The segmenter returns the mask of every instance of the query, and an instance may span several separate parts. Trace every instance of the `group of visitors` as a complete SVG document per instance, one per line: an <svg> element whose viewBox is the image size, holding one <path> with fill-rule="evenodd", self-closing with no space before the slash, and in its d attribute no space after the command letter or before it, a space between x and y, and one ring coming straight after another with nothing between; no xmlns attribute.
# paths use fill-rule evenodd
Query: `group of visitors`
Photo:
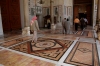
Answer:
<svg viewBox="0 0 100 66"><path fill-rule="evenodd" d="M39 26L38 25L37 18L38 17L34 16L31 21L31 32L33 32L32 42L37 42L37 31L39 31ZM88 23L87 19L82 17L79 21L78 17L76 17L74 21L75 27L76 32L78 29L79 24L81 28L82 31L86 26L87 28L87 23ZM64 18L64 20L62 22L62 29L63 27L62 32L64 34L69 34L70 32L71 27L69 26L71 26L70 23L69 19L67 18L68 19ZM50 24L50 19L47 20L48 26L48 28L49 30L51 25Z"/></svg>
<svg viewBox="0 0 100 66"><path fill-rule="evenodd" d="M86 18L82 17L81 17L80 21L78 17L77 16L74 20L75 28L76 32L78 29L78 27L79 25L82 31L86 26L87 28L87 24L88 22Z"/></svg>
<svg viewBox="0 0 100 66"><path fill-rule="evenodd" d="M86 18L81 17L81 19L80 19L77 17L74 19L75 31L77 31L79 26L80 26L81 30L83 30L86 26L87 28L87 24L88 22ZM63 31L62 29L63 33L64 34L69 34L70 32L71 27L70 24L69 19L64 18L63 22L62 20Z"/></svg>
<svg viewBox="0 0 100 66"><path fill-rule="evenodd" d="M64 34L69 34L70 32L70 24L69 19L64 18L64 20L62 22L62 29L63 27L62 32Z"/></svg>

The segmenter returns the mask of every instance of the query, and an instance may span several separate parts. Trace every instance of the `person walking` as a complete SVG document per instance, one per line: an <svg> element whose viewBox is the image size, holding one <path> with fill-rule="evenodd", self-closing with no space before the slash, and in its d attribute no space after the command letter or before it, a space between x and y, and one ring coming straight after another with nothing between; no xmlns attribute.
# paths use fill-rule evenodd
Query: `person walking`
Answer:
<svg viewBox="0 0 100 66"><path fill-rule="evenodd" d="M33 31L32 42L37 42L37 31L39 31L39 28L37 18L38 17L34 16L31 21L31 24L30 29L32 33Z"/></svg>
<svg viewBox="0 0 100 66"><path fill-rule="evenodd" d="M84 18L85 22L85 27L87 27L88 21L86 18Z"/></svg>
<svg viewBox="0 0 100 66"><path fill-rule="evenodd" d="M69 19L64 18L64 20L62 21L63 33L64 34L69 34L70 32L70 26Z"/></svg>
<svg viewBox="0 0 100 66"><path fill-rule="evenodd" d="M80 19L81 26L81 30L83 30L85 26L85 21L83 17Z"/></svg>
<svg viewBox="0 0 100 66"><path fill-rule="evenodd" d="M75 31L79 30L78 29L78 28L80 21L77 16L74 20L75 27Z"/></svg>

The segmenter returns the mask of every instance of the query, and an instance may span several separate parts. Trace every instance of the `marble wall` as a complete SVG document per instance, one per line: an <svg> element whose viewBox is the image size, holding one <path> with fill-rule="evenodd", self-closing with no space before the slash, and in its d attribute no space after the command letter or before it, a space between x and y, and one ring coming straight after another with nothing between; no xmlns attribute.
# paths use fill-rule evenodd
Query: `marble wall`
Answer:
<svg viewBox="0 0 100 66"><path fill-rule="evenodd" d="M53 0L53 16L57 17L57 21L62 22L62 19L65 18L69 18L72 26L73 22L73 0ZM40 3L39 5L39 1L41 0L39 0L28 0L27 4L28 2L29 17L29 22L31 19L33 15L34 17L34 11L35 1L36 1L36 6L40 9L36 9L38 10L37 15L38 13L39 21L38 19L39 23L39 26L42 27L44 26L43 17L47 15L48 14L50 14L50 0L43 0L44 2L45 3L41 5ZM95 3L96 3L95 0L92 1L94 1L93 12L93 18L95 17L96 18L96 16ZM97 19L93 19L93 24L94 26L96 22L96 20Z"/></svg>
<svg viewBox="0 0 100 66"><path fill-rule="evenodd" d="M47 15L50 15L50 0L43 0L44 2L44 4L39 4L39 1L41 0L27 0L26 5L28 4L28 7L26 11L24 12L28 11L26 12L29 12L29 15L26 14L27 16L24 16L24 18L23 18L23 14L25 14L25 13L22 12L23 10L27 8L24 6L24 2L23 4L20 4L21 9L21 13L22 15L21 14L22 27L26 25L24 24L29 24L25 22L25 17L26 17L29 19L27 19L28 21L26 22L30 22L30 21L34 15L35 6L36 4L36 10L39 20L38 18L39 25L40 27L44 27L43 17ZM64 17L72 19L73 14L72 14L71 10L72 12L72 0L53 0L53 16L56 17L57 21L62 22L62 20ZM70 14L67 14L67 7L70 7L68 8L70 12ZM19 1L22 3L22 1L25 2L24 0L21 0ZM66 10L66 15L64 12L65 8Z"/></svg>
<svg viewBox="0 0 100 66"><path fill-rule="evenodd" d="M64 18L68 18L70 22L70 25L74 24L73 23L73 0L64 0L64 10L63 8L64 12L63 10L63 16Z"/></svg>
<svg viewBox="0 0 100 66"><path fill-rule="evenodd" d="M92 18L93 22L93 29L96 24L97 14L97 0L94 0L93 5L94 3L93 8L93 20Z"/></svg>

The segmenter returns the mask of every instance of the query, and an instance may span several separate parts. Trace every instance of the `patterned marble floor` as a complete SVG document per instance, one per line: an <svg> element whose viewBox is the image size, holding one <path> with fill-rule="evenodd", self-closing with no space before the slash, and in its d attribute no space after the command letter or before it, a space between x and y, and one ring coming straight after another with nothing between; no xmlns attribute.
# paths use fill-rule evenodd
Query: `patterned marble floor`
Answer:
<svg viewBox="0 0 100 66"><path fill-rule="evenodd" d="M42 30L43 33L39 32L38 35L38 42L36 43L31 43L31 41L32 35L28 36L22 36L20 31L16 35L16 32L8 33L7 32L6 38L4 35L3 39L1 36L0 39L0 66L32 66L77 66L75 65L84 66L100 66L100 41L99 41L93 37L95 37L94 30L90 28L86 28L88 29L84 29L84 31L77 31L71 34L62 34L58 29L56 33L52 33L51 30ZM14 35L11 35L12 34Z"/></svg>

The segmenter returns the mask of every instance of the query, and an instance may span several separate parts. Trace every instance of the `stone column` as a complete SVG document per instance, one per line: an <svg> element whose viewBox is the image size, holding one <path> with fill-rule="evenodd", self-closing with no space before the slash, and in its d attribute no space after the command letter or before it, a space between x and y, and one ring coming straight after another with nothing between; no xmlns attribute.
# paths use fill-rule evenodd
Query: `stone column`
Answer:
<svg viewBox="0 0 100 66"><path fill-rule="evenodd" d="M35 9L34 14L36 17L36 9L37 3L36 5L36 0L34 0Z"/></svg>
<svg viewBox="0 0 100 66"><path fill-rule="evenodd" d="M29 11L28 0L23 0L24 4L23 3L24 7L24 22L25 20L24 25L25 23L24 29L22 29L22 35L30 36L30 26L29 15Z"/></svg>
<svg viewBox="0 0 100 66"><path fill-rule="evenodd" d="M3 36L4 35L3 32L2 20L1 11L1 6L0 8L0 36Z"/></svg>
<svg viewBox="0 0 100 66"><path fill-rule="evenodd" d="M56 24L55 26L54 21L53 8L53 0L50 0L50 9L51 21L51 33L54 33L56 28Z"/></svg>
<svg viewBox="0 0 100 66"><path fill-rule="evenodd" d="M24 18L25 24L24 22L25 26L25 27L29 27L30 26L29 17L29 11L28 6L29 8L28 4L28 0L24 0Z"/></svg>
<svg viewBox="0 0 100 66"><path fill-rule="evenodd" d="M50 11L51 19L51 23L54 24L53 17L53 0L50 0Z"/></svg>

